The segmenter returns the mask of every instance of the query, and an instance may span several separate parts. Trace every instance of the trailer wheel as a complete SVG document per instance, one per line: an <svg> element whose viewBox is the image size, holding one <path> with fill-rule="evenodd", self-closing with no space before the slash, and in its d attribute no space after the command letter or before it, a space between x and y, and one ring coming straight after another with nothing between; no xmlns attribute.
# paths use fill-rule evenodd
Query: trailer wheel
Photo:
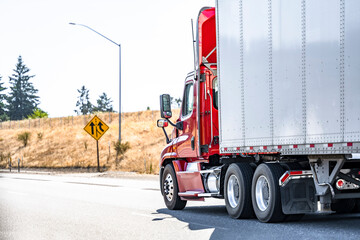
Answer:
<svg viewBox="0 0 360 240"><path fill-rule="evenodd" d="M172 168L172 164L167 164L163 172L162 179L162 188L164 201L168 209L173 210L182 210L186 205L187 201L181 199L178 194L178 186L175 172L173 166Z"/></svg>
<svg viewBox="0 0 360 240"><path fill-rule="evenodd" d="M353 210L354 213L360 213L360 199L356 199L355 202L355 206Z"/></svg>
<svg viewBox="0 0 360 240"><path fill-rule="evenodd" d="M336 211L336 213L341 214L351 213L355 208L356 207L356 203L355 199L341 199L334 202L331 205L331 209L334 211Z"/></svg>
<svg viewBox="0 0 360 240"><path fill-rule="evenodd" d="M258 219L262 222L280 222L284 220L285 216L282 211L281 199L280 188L278 183L279 179L284 172L280 164L276 163L272 163L268 164L262 164L258 166L254 174L252 184L252 201L254 212Z"/></svg>
<svg viewBox="0 0 360 240"><path fill-rule="evenodd" d="M232 163L228 168L226 172L225 178L224 191L226 208L229 215L233 218L249 218L253 216L253 211L251 201L251 183L253 174L253 170L248 163Z"/></svg>

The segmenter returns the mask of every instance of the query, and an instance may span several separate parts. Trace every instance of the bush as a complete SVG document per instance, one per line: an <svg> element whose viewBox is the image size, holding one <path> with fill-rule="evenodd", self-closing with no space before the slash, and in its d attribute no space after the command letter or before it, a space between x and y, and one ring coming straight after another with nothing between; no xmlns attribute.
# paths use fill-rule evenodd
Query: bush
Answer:
<svg viewBox="0 0 360 240"><path fill-rule="evenodd" d="M37 134L38 140L42 140L43 137L43 133L42 132L38 132Z"/></svg>
<svg viewBox="0 0 360 240"><path fill-rule="evenodd" d="M36 108L32 111L34 112L26 117L29 119L33 119L44 118L48 118L48 113L38 108Z"/></svg>
<svg viewBox="0 0 360 240"><path fill-rule="evenodd" d="M115 163L116 161L116 167L120 161L123 160L125 152L130 149L130 143L128 142L122 143L118 140L113 142L114 148L116 152L116 158Z"/></svg>
<svg viewBox="0 0 360 240"><path fill-rule="evenodd" d="M20 134L18 134L17 138L19 141L23 143L23 147L26 147L28 144L30 140L31 133L29 132L24 132Z"/></svg>

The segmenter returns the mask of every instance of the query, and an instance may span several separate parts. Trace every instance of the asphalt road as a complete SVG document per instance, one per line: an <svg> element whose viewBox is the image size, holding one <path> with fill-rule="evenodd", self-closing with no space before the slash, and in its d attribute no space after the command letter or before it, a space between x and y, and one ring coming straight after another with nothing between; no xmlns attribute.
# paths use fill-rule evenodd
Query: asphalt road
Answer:
<svg viewBox="0 0 360 240"><path fill-rule="evenodd" d="M100 177L96 174L73 174L53 175L5 173L0 173L0 239L24 239L28 240L37 239L161 239L306 239L360 239L360 214L354 214L323 216L312 215L306 216L300 221L274 224L259 223L256 219L244 220L235 220L228 217L223 200L213 199L208 199L204 202L188 202L188 206L183 211L171 211L166 209L159 191L158 176L142 176L126 175L115 178Z"/></svg>

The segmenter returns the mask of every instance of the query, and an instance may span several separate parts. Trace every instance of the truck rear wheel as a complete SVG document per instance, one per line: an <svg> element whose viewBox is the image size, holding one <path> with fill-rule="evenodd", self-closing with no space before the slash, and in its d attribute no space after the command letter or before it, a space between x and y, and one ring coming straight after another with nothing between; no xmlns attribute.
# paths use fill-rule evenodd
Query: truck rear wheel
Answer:
<svg viewBox="0 0 360 240"><path fill-rule="evenodd" d="M251 203L251 183L253 174L253 170L248 163L234 163L229 166L226 172L224 189L225 199L226 208L229 215L234 218L248 218L253 216L253 211Z"/></svg>
<svg viewBox="0 0 360 240"><path fill-rule="evenodd" d="M186 205L187 201L181 199L178 194L178 186L175 172L173 166L172 168L172 164L167 164L163 172L162 179L162 189L164 200L165 203L168 209L173 210L182 210Z"/></svg>
<svg viewBox="0 0 360 240"><path fill-rule="evenodd" d="M280 189L278 181L284 171L279 163L271 163L269 164L263 164L259 165L255 171L252 182L252 201L254 212L258 219L262 222L279 222L284 220L285 216L282 211Z"/></svg>

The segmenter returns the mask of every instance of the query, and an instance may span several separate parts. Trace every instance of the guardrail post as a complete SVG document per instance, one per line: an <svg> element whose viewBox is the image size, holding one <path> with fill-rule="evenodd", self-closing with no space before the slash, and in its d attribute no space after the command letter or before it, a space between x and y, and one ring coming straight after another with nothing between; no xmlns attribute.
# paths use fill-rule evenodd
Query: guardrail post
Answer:
<svg viewBox="0 0 360 240"><path fill-rule="evenodd" d="M11 158L9 158L9 168L11 173L11 166L12 168L11 163Z"/></svg>
<svg viewBox="0 0 360 240"><path fill-rule="evenodd" d="M110 157L110 154L111 156L110 149L111 145L110 140L108 143L109 153L107 161L108 164Z"/></svg>
<svg viewBox="0 0 360 240"><path fill-rule="evenodd" d="M20 172L20 158L18 158L18 172Z"/></svg>

